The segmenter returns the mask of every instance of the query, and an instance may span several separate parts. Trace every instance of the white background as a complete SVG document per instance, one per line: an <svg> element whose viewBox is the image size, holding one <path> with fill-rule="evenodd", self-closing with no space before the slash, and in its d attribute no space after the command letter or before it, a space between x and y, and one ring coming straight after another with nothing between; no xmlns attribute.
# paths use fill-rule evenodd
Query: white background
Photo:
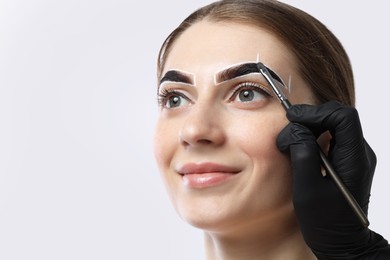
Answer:
<svg viewBox="0 0 390 260"><path fill-rule="evenodd" d="M188 14L209 1L131 1L119 0L103 1L82 0L54 1L0 0L0 259L37 259L41 260L64 259L176 259L197 260L203 257L202 234L179 219L170 204L155 165L152 150L152 134L157 115L155 67L157 52L163 40ZM358 107L366 138L377 153L378 159L377 171L373 186L370 214L371 228L390 239L389 213L388 208L390 178L388 125L389 63L390 58L388 33L389 15L386 1L322 1L310 1L284 1L307 11L325 23L340 39L349 53L355 71Z"/></svg>

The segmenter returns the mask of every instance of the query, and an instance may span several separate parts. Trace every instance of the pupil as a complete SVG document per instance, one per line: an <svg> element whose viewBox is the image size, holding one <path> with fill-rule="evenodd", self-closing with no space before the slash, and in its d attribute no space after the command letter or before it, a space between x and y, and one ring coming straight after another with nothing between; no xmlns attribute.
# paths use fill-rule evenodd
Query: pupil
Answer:
<svg viewBox="0 0 390 260"><path fill-rule="evenodd" d="M174 107L180 105L180 98L176 96L172 97L171 96L170 103L170 107Z"/></svg>
<svg viewBox="0 0 390 260"><path fill-rule="evenodd" d="M253 99L254 95L253 91L247 90L243 91L242 91L239 96L240 96L240 99L244 101L249 101Z"/></svg>

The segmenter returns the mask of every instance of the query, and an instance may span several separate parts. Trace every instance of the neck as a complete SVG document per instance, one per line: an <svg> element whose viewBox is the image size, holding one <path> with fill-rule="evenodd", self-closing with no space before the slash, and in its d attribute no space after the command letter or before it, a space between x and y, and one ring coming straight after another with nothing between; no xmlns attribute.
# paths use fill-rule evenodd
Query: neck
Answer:
<svg viewBox="0 0 390 260"><path fill-rule="evenodd" d="M264 221L259 221L256 223L248 223L244 226L233 228L225 232L215 232L205 231L205 248L207 260L234 260L238 259L243 260L263 259L272 260L286 259L293 260L307 260L316 259L312 252L307 246L304 241L295 219L288 221L275 221L264 223Z"/></svg>

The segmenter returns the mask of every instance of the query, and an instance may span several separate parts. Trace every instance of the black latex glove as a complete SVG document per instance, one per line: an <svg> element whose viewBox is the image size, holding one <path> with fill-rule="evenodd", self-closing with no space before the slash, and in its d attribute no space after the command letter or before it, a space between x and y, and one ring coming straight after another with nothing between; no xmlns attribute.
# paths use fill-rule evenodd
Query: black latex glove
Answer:
<svg viewBox="0 0 390 260"><path fill-rule="evenodd" d="M318 259L390 259L390 248L388 242L380 235L363 226L331 178L322 176L320 159L316 139L322 133L329 131L332 137L330 145L328 157L336 172L350 191L363 210L367 215L371 185L376 164L376 156L364 139L357 111L353 108L345 106L333 101L318 106L304 105L293 105L287 112L287 116L290 122L278 136L277 143L280 150L290 152L293 170L293 201L296 213L304 239Z"/></svg>

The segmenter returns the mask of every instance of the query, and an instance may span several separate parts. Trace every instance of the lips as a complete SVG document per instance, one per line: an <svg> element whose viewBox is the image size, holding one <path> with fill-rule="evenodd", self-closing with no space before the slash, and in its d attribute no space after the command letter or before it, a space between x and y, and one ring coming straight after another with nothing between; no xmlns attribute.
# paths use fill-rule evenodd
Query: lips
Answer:
<svg viewBox="0 0 390 260"><path fill-rule="evenodd" d="M219 185L228 181L235 175L241 171L234 167L213 163L207 162L209 163L202 163L198 164L194 163L190 163L186 164L179 168L177 172L182 176L182 181L183 185L189 188L205 188Z"/></svg>

